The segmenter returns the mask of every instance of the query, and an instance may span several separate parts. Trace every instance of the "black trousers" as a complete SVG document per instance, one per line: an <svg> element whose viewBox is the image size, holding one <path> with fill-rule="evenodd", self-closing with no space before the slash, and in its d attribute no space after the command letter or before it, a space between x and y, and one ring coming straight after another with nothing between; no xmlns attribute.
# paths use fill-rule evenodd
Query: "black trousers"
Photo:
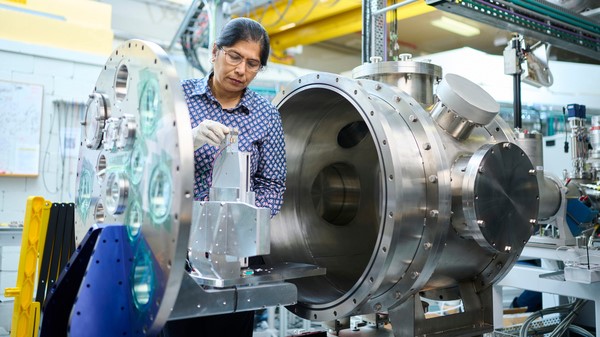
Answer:
<svg viewBox="0 0 600 337"><path fill-rule="evenodd" d="M159 336L164 337L252 337L254 328L254 311L248 311L244 312L231 313L219 315L169 321L167 323Z"/></svg>

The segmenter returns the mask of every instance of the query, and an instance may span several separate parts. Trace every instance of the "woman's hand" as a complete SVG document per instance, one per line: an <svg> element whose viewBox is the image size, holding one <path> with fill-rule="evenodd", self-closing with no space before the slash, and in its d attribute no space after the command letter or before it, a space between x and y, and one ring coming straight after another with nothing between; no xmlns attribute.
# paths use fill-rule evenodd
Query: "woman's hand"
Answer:
<svg viewBox="0 0 600 337"><path fill-rule="evenodd" d="M194 149L197 149L203 145L208 144L214 146L218 146L224 140L226 136L230 131L228 127L218 122L210 120L205 120L192 129L192 133L194 140Z"/></svg>

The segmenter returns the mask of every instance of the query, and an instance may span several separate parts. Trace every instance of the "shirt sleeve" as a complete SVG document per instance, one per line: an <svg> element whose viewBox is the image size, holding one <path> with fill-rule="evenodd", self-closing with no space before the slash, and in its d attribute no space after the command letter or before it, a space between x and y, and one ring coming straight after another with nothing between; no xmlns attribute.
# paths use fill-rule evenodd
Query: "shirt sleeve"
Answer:
<svg viewBox="0 0 600 337"><path fill-rule="evenodd" d="M257 170L253 179L256 202L256 206L270 208L272 217L279 213L283 202L283 195L285 190L286 174L286 163L285 144L281 118L279 113L275 107L272 107L269 132L265 139L259 147L259 160Z"/></svg>

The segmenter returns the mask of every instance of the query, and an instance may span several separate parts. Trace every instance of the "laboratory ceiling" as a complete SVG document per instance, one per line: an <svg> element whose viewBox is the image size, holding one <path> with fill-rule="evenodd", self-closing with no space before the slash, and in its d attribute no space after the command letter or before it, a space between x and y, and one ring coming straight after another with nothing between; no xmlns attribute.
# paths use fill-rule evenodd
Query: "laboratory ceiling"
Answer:
<svg viewBox="0 0 600 337"><path fill-rule="evenodd" d="M501 55L512 35L512 32L504 30L460 16L436 9L400 20L398 20L397 27L387 26L398 31L398 44L390 43L389 48L394 54L409 53L415 56L421 56L466 47L470 47L490 54ZM101 0L113 6L113 28L117 39L140 38L150 40L165 46L170 45L190 5L191 0ZM356 31L325 39L311 44L321 50L327 50L334 58L337 52L345 57L353 56L360 61L362 41L361 32ZM433 21L447 18L467 24L478 29L480 33L469 37L460 35L432 25ZM550 50L549 59L572 62L600 64L600 60L575 53L553 46ZM298 64L307 64L301 61L303 57L314 57L314 53L298 53L293 56ZM361 2L358 0L338 0L353 3ZM333 4L340 6L336 0L327 0ZM270 1L273 4L285 1ZM264 14L265 10L253 13ZM537 40L527 40L533 44ZM593 20L600 21L597 15ZM257 0L249 3L261 3ZM354 19L360 21L360 15ZM337 17L332 15L331 21ZM299 0L306 2L314 0ZM321 31L315 34L325 33ZM327 14L326 10L321 12Z"/></svg>

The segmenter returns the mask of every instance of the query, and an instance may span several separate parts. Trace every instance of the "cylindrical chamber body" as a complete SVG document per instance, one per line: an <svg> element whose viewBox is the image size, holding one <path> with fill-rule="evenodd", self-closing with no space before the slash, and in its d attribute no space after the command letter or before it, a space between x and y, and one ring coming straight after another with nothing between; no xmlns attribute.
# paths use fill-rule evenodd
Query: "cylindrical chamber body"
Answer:
<svg viewBox="0 0 600 337"><path fill-rule="evenodd" d="M396 87L412 96L418 102L426 106L431 106L434 102L434 86L442 79L442 70L440 66L434 64L409 60L403 61L394 61L367 63L358 67L353 70L353 78L358 79L369 79L388 84Z"/></svg>
<svg viewBox="0 0 600 337"><path fill-rule="evenodd" d="M455 287L462 281L478 279L477 288L487 287L509 268L525 243L518 243L508 252L495 250L485 232L472 225L467 235L452 227L451 216L455 199L452 183L453 174L465 174L467 185L480 189L485 179L473 169L474 165L487 163L501 152L500 148L482 147L489 143L513 143L514 136L506 124L497 116L487 126L475 128L468 139L459 141L440 128L425 109L412 97L392 86L368 80L353 80L332 74L319 73L303 76L283 89L274 101L281 114L286 140L288 166L287 189L281 214L273 219L271 260L312 263L327 268L327 275L294 281L299 289L299 302L291 309L301 317L318 320L331 320L341 317L384 310L396 306L420 290ZM524 217L528 220L532 212L537 214L537 186L535 177L524 182L523 196L531 211ZM460 192L465 216L471 224L478 215L480 202L472 194ZM527 169L517 177L527 179L531 163L517 146L510 151L516 166ZM451 171L455 162L460 156L477 154L464 173ZM518 222L504 227L519 226L532 227L529 223ZM523 218L522 209L507 209L519 214L518 219ZM490 228L501 228L492 223Z"/></svg>
<svg viewBox="0 0 600 337"><path fill-rule="evenodd" d="M529 157L534 167L538 168L544 166L543 150L542 141L543 143L542 134L536 133L521 133L516 134L516 141L517 143Z"/></svg>
<svg viewBox="0 0 600 337"><path fill-rule="evenodd" d="M544 175L543 160L543 143L542 135L538 133L518 133L516 136L517 143L523 150L527 154L536 170L536 175L538 179L540 201L538 219L542 220L550 218L556 214L560 208L561 202L561 191L560 182L555 178Z"/></svg>

